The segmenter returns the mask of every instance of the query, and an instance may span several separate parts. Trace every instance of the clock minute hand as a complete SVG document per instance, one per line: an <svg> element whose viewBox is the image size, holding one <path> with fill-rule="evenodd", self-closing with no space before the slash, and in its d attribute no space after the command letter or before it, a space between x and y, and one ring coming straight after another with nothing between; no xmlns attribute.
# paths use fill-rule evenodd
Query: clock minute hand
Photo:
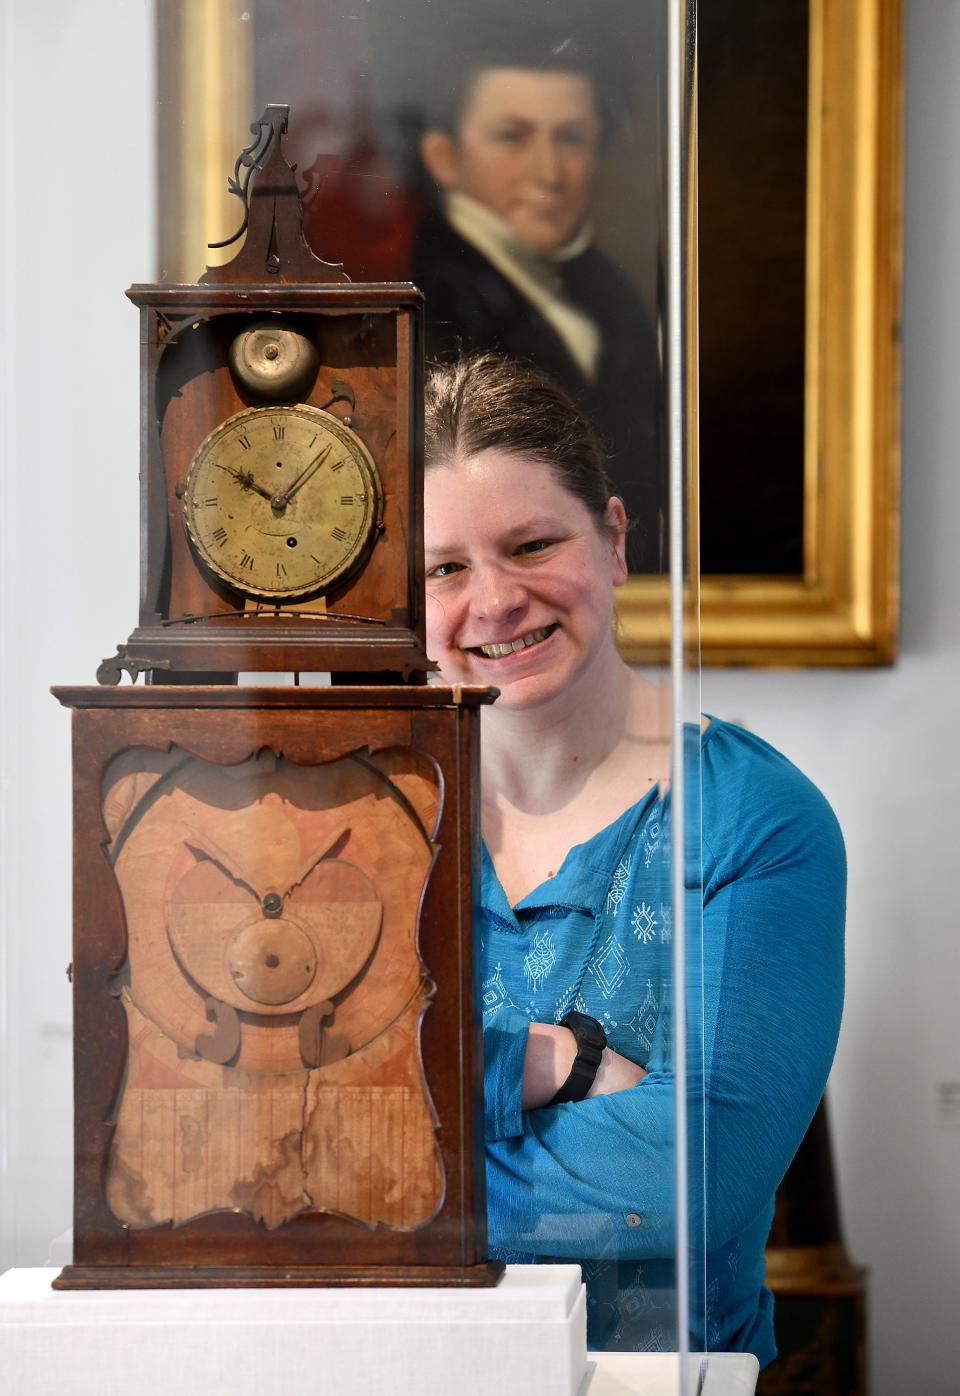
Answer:
<svg viewBox="0 0 960 1396"><path fill-rule="evenodd" d="M306 860L287 888L285 897L289 896L291 892L302 883L313 869L331 850L338 843L345 839L350 832L350 826L341 826L311 851Z"/></svg>
<svg viewBox="0 0 960 1396"><path fill-rule="evenodd" d="M298 491L323 463L333 447L328 444L312 461L308 463L287 489L272 497L273 508L285 507Z"/></svg>

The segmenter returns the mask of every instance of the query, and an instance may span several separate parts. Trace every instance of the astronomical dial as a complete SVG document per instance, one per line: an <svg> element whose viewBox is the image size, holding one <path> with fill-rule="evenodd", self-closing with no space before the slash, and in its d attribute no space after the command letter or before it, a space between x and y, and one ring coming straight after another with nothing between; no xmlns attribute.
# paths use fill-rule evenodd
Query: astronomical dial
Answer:
<svg viewBox="0 0 960 1396"><path fill-rule="evenodd" d="M382 494L376 466L360 438L332 414L302 404L245 410L227 419L204 440L189 466L183 495L184 521L190 541L203 563L231 588L248 596L278 600L326 591L357 567L375 537L382 515Z"/></svg>

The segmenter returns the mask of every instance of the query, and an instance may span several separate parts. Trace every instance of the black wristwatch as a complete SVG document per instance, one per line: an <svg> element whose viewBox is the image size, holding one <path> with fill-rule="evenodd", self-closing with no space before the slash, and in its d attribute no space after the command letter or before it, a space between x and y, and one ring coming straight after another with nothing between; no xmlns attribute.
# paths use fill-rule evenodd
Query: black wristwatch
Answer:
<svg viewBox="0 0 960 1396"><path fill-rule="evenodd" d="M566 1080L548 1104L552 1105L584 1100L596 1077L607 1042L606 1034L600 1022L591 1016L576 1012L569 1012L561 1021L560 1025L568 1028L573 1034L577 1042L578 1052L570 1072Z"/></svg>

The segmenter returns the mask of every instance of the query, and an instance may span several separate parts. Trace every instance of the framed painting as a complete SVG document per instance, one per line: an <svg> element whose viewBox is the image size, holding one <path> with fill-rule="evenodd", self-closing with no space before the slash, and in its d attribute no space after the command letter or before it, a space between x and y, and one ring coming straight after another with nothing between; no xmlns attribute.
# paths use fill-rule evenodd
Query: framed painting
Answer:
<svg viewBox="0 0 960 1396"><path fill-rule="evenodd" d="M688 403L700 460L690 466L689 572L699 586L701 659L716 664L851 666L888 663L895 657L898 609L901 0L702 0L698 7L699 240L687 257L698 272L699 396ZM631 354L606 360L590 407L613 446L613 477L634 519L630 580L619 596L619 638L626 659L659 663L667 653L670 616L662 420L663 270L666 244L664 88L666 0L552 3L524 34L499 22L500 0L480 6L449 0L439 27L436 7L421 0L375 0L360 11L346 0L307 5L303 0L215 0L202 23L189 4L165 5L160 16L160 259L165 277L196 278L196 247L233 233L237 220L225 184L251 112L265 99L289 102L311 242L323 258L343 261L354 280L422 279L417 247L430 197L423 180L424 132L440 124L460 67L448 57L477 42L494 65L527 68L549 25L566 24L570 39L549 49L604 93L604 123L587 211L599 258L624 272L623 302L637 311L604 323L595 265L589 307L603 334L632 340ZM200 143L208 153L209 177L189 188L179 179L180 151ZM558 376L547 339L526 339L521 351ZM432 296L427 292L428 354Z"/></svg>
<svg viewBox="0 0 960 1396"><path fill-rule="evenodd" d="M786 0L774 7L755 0L698 6L699 150L699 531L698 535L701 635L704 664L858 666L890 663L895 659L899 602L899 328L901 247L901 0ZM643 662L664 653L662 581L634 577L621 596L620 633L625 656Z"/></svg>

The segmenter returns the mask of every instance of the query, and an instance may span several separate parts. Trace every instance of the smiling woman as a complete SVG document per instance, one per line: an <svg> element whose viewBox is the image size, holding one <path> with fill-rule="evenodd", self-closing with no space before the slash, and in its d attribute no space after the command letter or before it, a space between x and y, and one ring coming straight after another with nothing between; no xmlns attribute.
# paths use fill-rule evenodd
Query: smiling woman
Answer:
<svg viewBox="0 0 960 1396"><path fill-rule="evenodd" d="M461 682L490 682L500 687L502 707L522 707L572 683L593 683L595 670L611 668L610 601L614 579L624 580L622 506L611 503L608 537L601 533L583 504L565 498L548 465L493 447L453 466L446 478L431 480L429 507L441 530L437 551L432 547L427 559L431 631L445 672L457 671ZM469 539L463 537L463 521L472 521Z"/></svg>
<svg viewBox="0 0 960 1396"><path fill-rule="evenodd" d="M501 689L500 710L526 707L563 692L565 702L582 689L615 689L625 670L617 655L611 632L613 588L627 579L624 557L625 517L621 501L610 493L598 445L584 418L573 412L563 394L539 373L489 356L463 364L446 378L434 377L428 451L445 466L426 475L428 626L444 674L458 682L493 683ZM452 388L445 413L439 406L440 384Z"/></svg>
<svg viewBox="0 0 960 1396"><path fill-rule="evenodd" d="M494 1253L513 1262L575 1258L584 1266L590 1346L633 1350L670 1346L676 1276L671 1013L670 746L661 715L661 693L620 661L611 626L614 589L626 580L624 505L611 491L591 428L563 392L537 371L487 354L434 372L426 392L425 524L428 650L445 682L496 684L502 696L483 716L482 769L483 872L480 913L484 984L488 1214ZM819 792L787 761L756 737L715 719L686 735L702 745L703 882L693 878L684 915L702 921L706 1192L705 1196L706 1284L691 1307L692 1347L753 1351L764 1365L775 1356L770 1297L763 1285L763 1254L777 1187L819 1101L835 1045L842 997L844 854L835 819Z"/></svg>

